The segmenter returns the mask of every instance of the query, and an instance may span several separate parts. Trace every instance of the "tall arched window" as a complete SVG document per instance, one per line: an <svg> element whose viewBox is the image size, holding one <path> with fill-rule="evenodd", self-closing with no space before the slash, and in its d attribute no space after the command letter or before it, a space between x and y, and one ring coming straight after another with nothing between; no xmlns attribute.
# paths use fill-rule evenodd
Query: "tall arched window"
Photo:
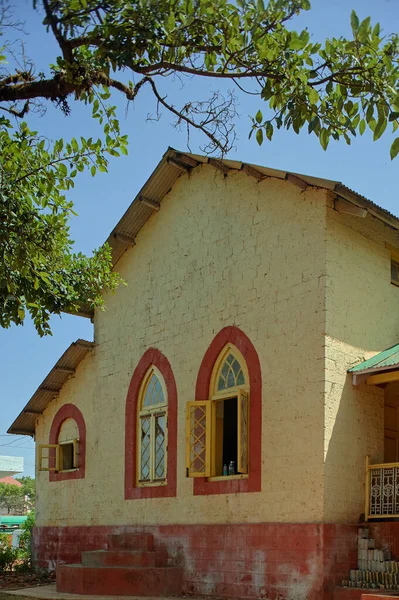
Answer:
<svg viewBox="0 0 399 600"><path fill-rule="evenodd" d="M154 484L161 484L166 481L167 471L167 407L168 401L166 387L162 375L156 367L152 366L144 377L140 391L138 406L137 432L138 472L137 477L139 485Z"/></svg>
<svg viewBox="0 0 399 600"><path fill-rule="evenodd" d="M229 342L222 350L215 362L210 381L208 400L191 402L188 404L187 429L187 461L188 475L194 477L238 477L248 475L249 394L250 390L248 370L245 359L237 347Z"/></svg>

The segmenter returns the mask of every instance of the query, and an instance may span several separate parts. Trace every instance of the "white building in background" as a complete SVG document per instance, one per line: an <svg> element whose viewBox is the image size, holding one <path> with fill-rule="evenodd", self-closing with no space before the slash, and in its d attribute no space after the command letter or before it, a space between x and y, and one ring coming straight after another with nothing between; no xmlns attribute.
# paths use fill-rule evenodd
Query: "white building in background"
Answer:
<svg viewBox="0 0 399 600"><path fill-rule="evenodd" d="M0 479L5 477L14 475L22 473L24 469L24 462L23 457L5 456L0 456Z"/></svg>

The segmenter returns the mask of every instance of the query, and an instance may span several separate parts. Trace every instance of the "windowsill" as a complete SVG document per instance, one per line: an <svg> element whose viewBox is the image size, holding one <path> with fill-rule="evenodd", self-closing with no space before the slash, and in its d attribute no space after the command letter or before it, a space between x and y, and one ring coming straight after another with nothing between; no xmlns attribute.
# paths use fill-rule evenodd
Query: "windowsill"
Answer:
<svg viewBox="0 0 399 600"><path fill-rule="evenodd" d="M161 481L151 482L140 482L140 480L137 484L137 487L142 487L140 488L149 487L158 487L165 486L167 485L167 481L165 480Z"/></svg>
<svg viewBox="0 0 399 600"><path fill-rule="evenodd" d="M237 480L246 479L248 478L248 474L237 474L235 475L216 476L207 478L207 481L222 481Z"/></svg>
<svg viewBox="0 0 399 600"><path fill-rule="evenodd" d="M54 472L58 474L69 473L75 472L79 470L78 468L72 468L74 469L69 469L54 471Z"/></svg>

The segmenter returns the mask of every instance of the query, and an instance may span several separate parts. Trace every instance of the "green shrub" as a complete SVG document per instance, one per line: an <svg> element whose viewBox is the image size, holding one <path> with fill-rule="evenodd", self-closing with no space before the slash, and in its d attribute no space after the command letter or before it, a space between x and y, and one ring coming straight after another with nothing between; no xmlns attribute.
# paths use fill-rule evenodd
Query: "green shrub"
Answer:
<svg viewBox="0 0 399 600"><path fill-rule="evenodd" d="M19 548L12 548L10 535L1 533L0 536L0 572L11 571L15 563L19 556Z"/></svg>
<svg viewBox="0 0 399 600"><path fill-rule="evenodd" d="M32 540L32 529L34 526L35 521L35 517L34 512L30 512L26 520L21 526L22 532L19 538L19 542L18 555L19 561L14 567L16 571L21 572L26 572L32 568L32 552L31 548Z"/></svg>

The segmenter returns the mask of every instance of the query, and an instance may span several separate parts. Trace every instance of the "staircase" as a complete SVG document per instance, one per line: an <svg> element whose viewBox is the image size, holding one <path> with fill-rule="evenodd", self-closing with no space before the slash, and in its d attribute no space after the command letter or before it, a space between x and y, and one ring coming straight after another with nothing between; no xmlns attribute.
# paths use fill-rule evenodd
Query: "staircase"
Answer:
<svg viewBox="0 0 399 600"><path fill-rule="evenodd" d="M56 586L58 592L88 595L141 596L168 596L182 594L182 568L168 566L168 556L166 550L155 550L153 534L144 534L131 534L109 535L108 550L90 551L82 552L82 564L58 565L56 573Z"/></svg>
<svg viewBox="0 0 399 600"><path fill-rule="evenodd" d="M392 560L391 554L388 548L380 549L376 548L375 540L369 536L369 528L360 528L358 534L358 560L357 569L350 570L349 579L342 582L342 587L337 587L333 592L333 600L390 600L399 599L399 562Z"/></svg>

